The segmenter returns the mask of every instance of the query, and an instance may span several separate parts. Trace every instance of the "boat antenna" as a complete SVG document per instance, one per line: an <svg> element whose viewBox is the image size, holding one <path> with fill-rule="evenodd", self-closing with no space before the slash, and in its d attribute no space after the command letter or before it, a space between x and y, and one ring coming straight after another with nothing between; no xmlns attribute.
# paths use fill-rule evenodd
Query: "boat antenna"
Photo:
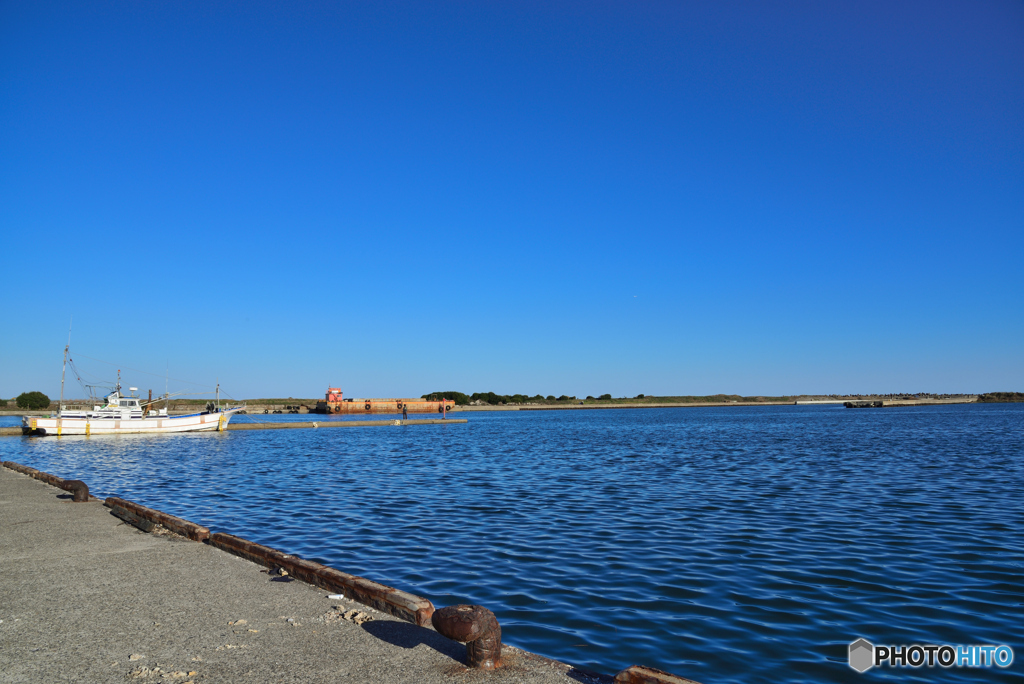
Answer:
<svg viewBox="0 0 1024 684"><path fill-rule="evenodd" d="M169 360L166 361L165 372L165 412L169 410Z"/></svg>
<svg viewBox="0 0 1024 684"><path fill-rule="evenodd" d="M219 389L219 378L217 379L216 390L216 397L218 412L220 408Z"/></svg>

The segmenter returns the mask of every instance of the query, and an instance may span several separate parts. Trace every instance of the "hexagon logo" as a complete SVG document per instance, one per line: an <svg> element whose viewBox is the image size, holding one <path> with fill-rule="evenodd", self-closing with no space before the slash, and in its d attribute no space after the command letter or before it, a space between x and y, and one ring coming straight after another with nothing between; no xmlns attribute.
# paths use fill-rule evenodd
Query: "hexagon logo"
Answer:
<svg viewBox="0 0 1024 684"><path fill-rule="evenodd" d="M860 638L849 645L848 660L849 666L858 672L862 673L873 667L874 653L874 648L871 643L862 638Z"/></svg>

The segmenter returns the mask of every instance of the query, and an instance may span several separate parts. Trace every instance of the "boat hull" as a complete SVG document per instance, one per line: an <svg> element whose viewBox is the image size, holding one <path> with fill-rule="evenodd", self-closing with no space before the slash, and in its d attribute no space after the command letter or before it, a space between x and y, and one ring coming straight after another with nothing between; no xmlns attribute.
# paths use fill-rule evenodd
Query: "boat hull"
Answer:
<svg viewBox="0 0 1024 684"><path fill-rule="evenodd" d="M137 419L115 419L39 417L24 417L22 427L23 433L41 436L131 434L192 432L225 430L231 418L238 409L216 413L205 413L182 416L160 416Z"/></svg>

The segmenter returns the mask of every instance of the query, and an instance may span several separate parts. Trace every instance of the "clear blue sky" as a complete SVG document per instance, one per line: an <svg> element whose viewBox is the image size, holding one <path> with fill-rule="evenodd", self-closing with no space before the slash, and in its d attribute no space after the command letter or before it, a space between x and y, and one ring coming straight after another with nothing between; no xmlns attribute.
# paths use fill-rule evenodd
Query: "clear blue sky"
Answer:
<svg viewBox="0 0 1024 684"><path fill-rule="evenodd" d="M69 318L74 315L73 351L128 367L223 386L235 396L319 396L330 382L352 396L412 396L439 389L588 395L1024 390L1024 4L1017 2L580 2L324 3L98 2L59 4L5 0L0 6L0 266L7 306L0 323L0 397L37 389L56 395ZM131 383L162 390L162 379L125 373ZM101 376L113 368L82 358L78 365Z"/></svg>

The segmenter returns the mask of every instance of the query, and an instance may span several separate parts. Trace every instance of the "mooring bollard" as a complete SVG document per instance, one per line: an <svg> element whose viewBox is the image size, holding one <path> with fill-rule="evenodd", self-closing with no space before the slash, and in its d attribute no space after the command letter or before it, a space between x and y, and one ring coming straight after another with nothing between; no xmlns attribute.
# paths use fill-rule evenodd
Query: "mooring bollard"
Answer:
<svg viewBox="0 0 1024 684"><path fill-rule="evenodd" d="M65 480L62 485L62 488L72 493L73 495L73 502L87 502L90 498L87 484L79 480Z"/></svg>
<svg viewBox="0 0 1024 684"><path fill-rule="evenodd" d="M67 480L39 470L10 461L5 461L1 464L7 468L29 476L53 486L72 493L73 495L73 502L88 502L90 498L88 486L83 481L77 480Z"/></svg>
<svg viewBox="0 0 1024 684"><path fill-rule="evenodd" d="M456 605L443 608L434 612L431 619L434 627L441 635L454 640L467 643L467 666L488 670L492 670L501 665L501 629L496 617L490 610L478 605Z"/></svg>

